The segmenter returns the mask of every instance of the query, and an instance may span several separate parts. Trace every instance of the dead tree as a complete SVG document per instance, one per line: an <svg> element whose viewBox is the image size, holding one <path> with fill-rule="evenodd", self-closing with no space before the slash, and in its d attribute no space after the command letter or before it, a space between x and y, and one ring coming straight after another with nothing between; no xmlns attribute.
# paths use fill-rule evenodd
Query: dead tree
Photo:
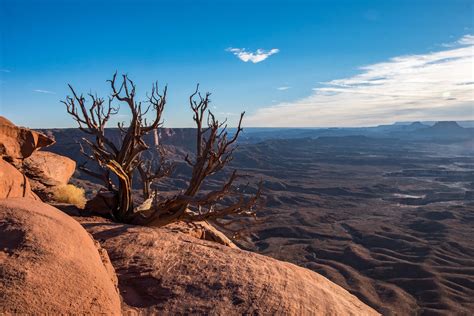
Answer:
<svg viewBox="0 0 474 316"><path fill-rule="evenodd" d="M210 93L206 93L204 97L198 92L199 85L189 99L190 106L194 113L193 118L196 125L196 150L194 160L189 155L185 157L186 163L192 167L192 173L187 190L171 198L161 200L158 198L154 200L151 212L145 211L139 214L135 222L161 226L176 221L193 221L212 220L218 224L227 225L218 220L230 215L237 216L255 216L255 208L260 201L261 193L261 182L255 195L246 199L243 193L237 191L233 185L236 179L240 177L234 169L227 182L220 189L204 194L198 195L204 180L208 177L222 170L232 159L232 155L236 147L235 143L242 130L241 124L245 112L241 113L237 128L233 136L229 137L226 122L220 123L209 109ZM230 196L235 196L237 200L229 205L220 205L223 199Z"/></svg>
<svg viewBox="0 0 474 316"><path fill-rule="evenodd" d="M164 198L157 194L151 194L151 183L170 174L173 167L165 162L161 149L158 167L153 170L151 161L144 160L142 153L150 148L142 138L147 134L157 129L162 125L161 118L166 102L167 87L160 95L156 82L153 86L145 105L137 101L135 84L124 74L119 88L116 84L116 73L110 81L112 91L107 103L102 99L89 93L91 105L87 108L85 96L77 94L70 84L72 95L63 100L68 112L78 124L80 130L92 136L93 140L82 138L91 149L89 154L81 147L81 152L102 167L103 173L94 172L83 165L79 168L88 174L101 180L108 191L112 192L116 203L110 214L117 221L136 224L160 226L180 220L191 221L212 220L219 224L226 225L232 221L221 222L218 220L229 217L255 216L255 208L261 200L261 182L254 196L248 197L234 187L234 182L240 177L235 170L220 189L206 193L200 193L204 181L208 177L220 171L231 161L237 139L242 130L241 125L244 113L241 114L235 133L229 137L226 122L220 123L209 109L210 93L206 93L204 97L197 90L188 98L194 114L193 118L196 125L196 151L194 157L186 156L184 161L192 167L192 173L187 189L169 198ZM111 105L115 101L125 103L132 115L129 127L118 124L122 136L120 144L115 144L106 136L105 128L112 115L118 114L118 108ZM132 182L135 171L142 179L143 197L151 202L135 207L132 196ZM148 125L145 116L151 109L153 113L153 121ZM233 202L222 203L229 196Z"/></svg>
<svg viewBox="0 0 474 316"><path fill-rule="evenodd" d="M163 94L159 94L158 85L154 84L146 106L142 107L142 103L135 100L136 90L135 84L124 74L120 87L116 87L116 73L113 77L110 81L112 92L107 104L102 98L89 94L92 104L87 108L85 96L77 94L70 84L69 87L73 96L67 96L66 100L62 102L66 105L67 111L77 122L80 130L94 137L94 142L84 137L83 141L90 147L92 154L87 154L82 147L81 151L90 159L97 162L105 171L101 174L96 173L83 166L79 167L90 175L100 179L104 182L108 190L116 193L117 203L116 209L112 210L112 215L115 220L128 223L132 218L134 206L132 196L132 181L134 171L145 163L141 159L141 153L149 148L143 140L143 136L161 126L161 117L166 101L167 88L164 89ZM105 127L111 116L118 113L118 108L114 108L111 103L116 100L125 103L129 109L132 116L129 126L126 128L119 122L118 127L123 135L121 141L120 148L105 135ZM144 116L149 112L152 107L154 112L154 120L148 125ZM111 178L112 173L118 181L118 188ZM150 174L146 175L151 178Z"/></svg>
<svg viewBox="0 0 474 316"><path fill-rule="evenodd" d="M158 166L154 167L156 171L153 172L153 162L150 160L146 160L141 164L138 165L137 169L139 173L142 184L142 196L144 200L146 200L152 197L152 183L162 178L170 176L174 169L174 164L169 163L166 159L166 154L162 146L158 146L157 151L159 154L159 159Z"/></svg>

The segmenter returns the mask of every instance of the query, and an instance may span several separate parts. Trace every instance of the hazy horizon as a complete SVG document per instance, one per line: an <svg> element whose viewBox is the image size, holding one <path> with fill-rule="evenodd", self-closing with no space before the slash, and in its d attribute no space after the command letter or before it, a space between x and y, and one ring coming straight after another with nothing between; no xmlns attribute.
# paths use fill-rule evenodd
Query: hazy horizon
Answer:
<svg viewBox="0 0 474 316"><path fill-rule="evenodd" d="M301 126L293 127L277 126L273 127L257 126L242 126L244 130L255 129L266 129L270 130L275 129L355 129L374 128L382 126L401 125L409 125L413 123L420 123L425 125L432 126L438 122L455 122L462 127L474 127L474 120L450 120L428 121L423 120L419 121L410 121L394 122L386 124L373 125L361 126L332 126L328 127L314 126ZM76 126L72 126L68 127L35 127L33 128L39 130L58 129L74 129L79 128ZM183 127L179 126L167 126L165 124L159 128L170 129L194 129L195 127L191 126L187 126ZM115 125L110 125L106 128L119 128ZM236 127L230 126L226 129L231 130L236 129Z"/></svg>

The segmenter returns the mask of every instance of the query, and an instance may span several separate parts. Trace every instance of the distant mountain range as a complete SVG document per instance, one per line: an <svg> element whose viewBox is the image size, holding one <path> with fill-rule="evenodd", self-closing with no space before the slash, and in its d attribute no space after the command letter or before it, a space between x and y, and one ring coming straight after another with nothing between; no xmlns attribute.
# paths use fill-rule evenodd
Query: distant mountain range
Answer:
<svg viewBox="0 0 474 316"><path fill-rule="evenodd" d="M421 142L444 143L466 142L467 146L474 146L474 128L466 128L453 121L436 122L433 126L420 122L414 122L407 124L396 123L391 125L382 125L374 127L350 128L245 128L239 140L240 143L257 143L268 140L297 139L319 139L326 142L348 143L361 141L365 142L369 139L388 139L412 142ZM175 151L192 151L195 146L195 130L190 128L162 128L156 133L145 136L145 140L153 149L160 139L161 144L173 146ZM72 153L80 156L78 143L85 136L79 129L71 128L69 129L47 129L39 130L57 139L57 144L53 150L60 154L68 156ZM111 140L116 143L120 143L120 133L117 128L106 129L106 133ZM236 130L230 129L228 133L232 134Z"/></svg>
<svg viewBox="0 0 474 316"><path fill-rule="evenodd" d="M462 121L456 121L456 123L462 127L467 128L469 128L474 127L474 120L466 120ZM435 125L438 121L421 121L422 124L431 126ZM394 125L409 125L413 123L414 122L395 122Z"/></svg>
<svg viewBox="0 0 474 316"><path fill-rule="evenodd" d="M427 140L437 142L474 140L474 127L463 127L458 122L450 121L440 121L433 124L426 122L395 123L390 125L381 125L373 127L347 128L246 128L243 133L242 140L248 142L256 142L268 139L282 139L330 137L356 136L354 135L378 138L392 138L417 141ZM472 121L463 121L464 126L470 126Z"/></svg>

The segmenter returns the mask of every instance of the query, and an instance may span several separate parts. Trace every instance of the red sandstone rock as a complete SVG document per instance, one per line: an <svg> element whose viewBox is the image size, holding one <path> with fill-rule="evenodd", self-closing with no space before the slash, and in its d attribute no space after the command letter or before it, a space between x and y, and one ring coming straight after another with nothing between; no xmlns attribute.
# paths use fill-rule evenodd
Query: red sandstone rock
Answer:
<svg viewBox="0 0 474 316"><path fill-rule="evenodd" d="M54 143L54 140L40 133L28 129L15 126L14 124L5 118L0 116L0 156L12 162L29 157L36 149L48 146Z"/></svg>
<svg viewBox="0 0 474 316"><path fill-rule="evenodd" d="M120 298L114 283L113 267L103 265L108 263L104 256L104 251L100 249L102 257L90 236L75 220L53 207L38 201L22 198L0 200L0 314L28 314L32 315L47 314L63 314L120 315Z"/></svg>
<svg viewBox="0 0 474 316"><path fill-rule="evenodd" d="M29 179L33 191L44 201L51 201L55 187L66 185L75 171L76 163L71 159L51 152L43 151L35 151L28 158L24 159L20 169Z"/></svg>
<svg viewBox="0 0 474 316"><path fill-rule="evenodd" d="M173 233L163 228L151 228L111 223L99 218L78 218L86 229L95 237L108 252L119 279L119 286L124 303L122 311L126 313L155 314L190 314L223 315L259 314L264 315L377 315L377 312L360 301L344 289L318 274L298 266L253 253L190 237L181 233Z"/></svg>
<svg viewBox="0 0 474 316"><path fill-rule="evenodd" d="M233 243L225 234L221 232L210 224L204 221L200 221L192 223L184 222L176 222L165 226L164 228L173 232L179 232L199 239L211 241L224 245L229 247L238 249L238 246Z"/></svg>
<svg viewBox="0 0 474 316"><path fill-rule="evenodd" d="M76 165L75 161L67 157L50 152L44 151L35 151L33 154L24 160L22 169L23 169L25 173L30 179L38 181L47 186L66 185L75 171Z"/></svg>
<svg viewBox="0 0 474 316"><path fill-rule="evenodd" d="M14 166L0 158L0 199L10 198L15 197L27 197L37 199L36 195L32 192L29 181L22 173L17 170Z"/></svg>

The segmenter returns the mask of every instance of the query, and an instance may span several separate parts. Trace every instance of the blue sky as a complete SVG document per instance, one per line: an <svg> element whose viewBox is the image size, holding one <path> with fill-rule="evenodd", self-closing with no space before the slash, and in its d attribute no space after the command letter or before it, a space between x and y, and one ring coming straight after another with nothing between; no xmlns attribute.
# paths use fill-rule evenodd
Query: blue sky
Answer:
<svg viewBox="0 0 474 316"><path fill-rule="evenodd" d="M106 82L116 70L120 73L127 73L135 80L142 98L154 80L168 84L169 94L164 123L169 127L193 126L186 99L199 81L202 89L213 93L213 111L220 117L228 117L232 123L240 111L247 111L246 126L362 126L407 120L474 119L473 75L473 2L469 0L295 1L24 1L0 0L0 113L18 124L33 127L66 127L75 125L60 102L68 93L67 83L86 93L91 91L105 96L110 90ZM127 112L123 110L117 120L127 120Z"/></svg>

